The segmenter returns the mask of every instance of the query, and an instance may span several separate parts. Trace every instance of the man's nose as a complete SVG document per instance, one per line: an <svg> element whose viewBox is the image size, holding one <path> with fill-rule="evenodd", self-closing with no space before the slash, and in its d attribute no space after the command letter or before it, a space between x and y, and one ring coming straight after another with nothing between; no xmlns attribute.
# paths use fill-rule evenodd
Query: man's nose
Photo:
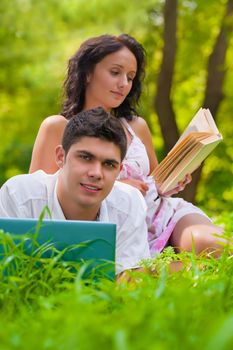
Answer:
<svg viewBox="0 0 233 350"><path fill-rule="evenodd" d="M88 172L88 176L93 178L100 179L103 177L102 166L103 165L99 162L95 162L93 163L92 163L90 167Z"/></svg>

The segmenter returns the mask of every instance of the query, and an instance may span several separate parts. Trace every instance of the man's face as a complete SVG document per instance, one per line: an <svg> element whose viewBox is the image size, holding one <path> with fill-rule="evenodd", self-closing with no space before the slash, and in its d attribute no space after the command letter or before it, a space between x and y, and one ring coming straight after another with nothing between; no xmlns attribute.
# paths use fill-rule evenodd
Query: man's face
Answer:
<svg viewBox="0 0 233 350"><path fill-rule="evenodd" d="M110 192L119 173L121 164L121 158L120 149L114 143L94 137L83 137L78 141L72 145L65 158L64 149L60 145L56 150L57 163L60 167L60 171L58 183L58 197L62 207L72 208L73 211L85 210L85 209L89 211L99 209L102 201Z"/></svg>

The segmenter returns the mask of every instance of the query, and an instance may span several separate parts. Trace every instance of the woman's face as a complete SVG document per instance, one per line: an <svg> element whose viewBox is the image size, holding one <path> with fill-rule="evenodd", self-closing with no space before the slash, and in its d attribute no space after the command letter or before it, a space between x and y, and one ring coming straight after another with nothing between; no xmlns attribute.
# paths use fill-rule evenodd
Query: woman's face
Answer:
<svg viewBox="0 0 233 350"><path fill-rule="evenodd" d="M84 109L89 109L101 106L107 111L117 107L122 103L132 88L132 83L137 71L137 62L135 56L128 48L125 47L105 57L95 66L94 71L87 76L87 84L85 96L85 102Z"/></svg>

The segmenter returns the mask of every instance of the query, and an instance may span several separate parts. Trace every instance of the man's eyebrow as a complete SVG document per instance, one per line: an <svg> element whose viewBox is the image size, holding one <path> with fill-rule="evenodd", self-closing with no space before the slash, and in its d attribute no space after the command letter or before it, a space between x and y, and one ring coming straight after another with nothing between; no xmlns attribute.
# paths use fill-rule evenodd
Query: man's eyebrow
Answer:
<svg viewBox="0 0 233 350"><path fill-rule="evenodd" d="M76 153L80 153L88 155L94 156L91 152L84 150L77 150Z"/></svg>
<svg viewBox="0 0 233 350"><path fill-rule="evenodd" d="M77 150L76 153L79 154L83 154L93 158L97 158L96 155L95 155L92 153L88 151L84 150ZM114 159L110 158L105 158L107 159L103 159L102 162L109 162L113 163L117 165L120 165L120 162L117 160L113 158Z"/></svg>
<svg viewBox="0 0 233 350"><path fill-rule="evenodd" d="M75 153L77 155L86 156L91 158L95 158L95 155L92 153L88 151L84 150L76 150Z"/></svg>
<svg viewBox="0 0 233 350"><path fill-rule="evenodd" d="M115 159L105 159L104 162L114 163L114 164L118 165L121 163Z"/></svg>

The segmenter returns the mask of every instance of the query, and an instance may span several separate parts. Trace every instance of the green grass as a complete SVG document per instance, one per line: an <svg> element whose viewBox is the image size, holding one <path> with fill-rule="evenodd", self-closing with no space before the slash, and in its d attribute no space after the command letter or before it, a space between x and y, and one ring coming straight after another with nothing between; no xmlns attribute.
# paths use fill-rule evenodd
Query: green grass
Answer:
<svg viewBox="0 0 233 350"><path fill-rule="evenodd" d="M201 256L197 258L192 254L175 255L172 249L168 248L163 254L152 261L143 262L145 266L154 265L160 272L157 277L136 272L132 273L135 282L117 285L110 280L90 278L84 280L82 276L86 266L79 268L75 274L71 264L62 262L58 253L49 259L42 259L40 249L37 255L29 257L23 253L20 244L16 247L11 242L5 258L1 262L0 299L0 349L54 349L58 350L87 349L114 349L119 350L136 349L203 349L212 350L233 349L233 266L232 247L227 247L220 259ZM232 242L233 216L228 214L220 217L226 228L226 233ZM168 263L174 259L183 261L184 269L173 274L168 274ZM6 274L6 268L11 268L11 274ZM2 239L10 240L8 236L3 235Z"/></svg>

